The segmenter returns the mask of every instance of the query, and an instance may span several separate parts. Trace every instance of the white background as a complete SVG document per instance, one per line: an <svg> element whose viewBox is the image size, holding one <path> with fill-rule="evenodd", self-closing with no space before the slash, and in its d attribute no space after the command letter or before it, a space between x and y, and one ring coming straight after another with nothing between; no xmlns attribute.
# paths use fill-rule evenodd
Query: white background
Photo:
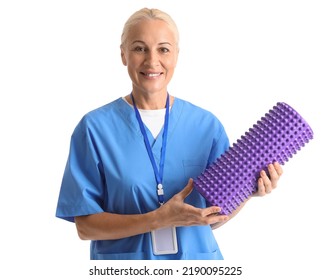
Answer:
<svg viewBox="0 0 330 280"><path fill-rule="evenodd" d="M0 273L2 279L18 279L35 275L68 279L88 279L88 269L96 265L129 265L125 263L89 261L89 242L79 240L73 224L55 218L56 203L72 131L84 113L130 92L131 86L125 67L121 64L119 48L121 31L125 21L134 11L143 7L156 7L168 12L177 23L181 36L181 51L176 72L169 89L171 94L190 101L213 112L224 124L232 143L279 101L287 102L303 116L314 130L315 138L284 166L284 173L277 189L268 197L252 199L240 214L215 233L225 259L223 262L187 262L147 263L151 265L170 267L189 265L226 265L243 266L244 277L234 277L244 279L278 279L282 277L290 279L329 279L329 209L329 130L328 126L330 81L330 12L328 1L281 1L170 1L11 1L0 1L0 165L1 248L2 262Z"/></svg>

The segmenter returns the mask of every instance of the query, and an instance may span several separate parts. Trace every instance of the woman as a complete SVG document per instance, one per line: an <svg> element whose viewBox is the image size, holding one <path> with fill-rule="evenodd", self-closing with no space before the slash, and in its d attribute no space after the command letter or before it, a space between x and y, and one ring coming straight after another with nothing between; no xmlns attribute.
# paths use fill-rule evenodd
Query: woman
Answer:
<svg viewBox="0 0 330 280"><path fill-rule="evenodd" d="M57 217L76 223L79 238L91 241L90 259L219 259L223 258L212 231L233 217L236 213L230 216L218 215L220 208L216 206L208 206L205 200L193 187L192 178L196 177L211 163L229 148L229 142L225 130L217 118L209 112L185 101L168 94L167 88L176 67L179 50L179 35L175 24L168 14L156 9L143 9L130 16L123 29L121 48L122 63L126 66L132 82L132 92L125 96L86 114L79 123L73 132L69 156L64 174L56 213ZM269 166L269 178L263 171L258 182L258 196L272 191L282 173L281 167L277 163Z"/></svg>

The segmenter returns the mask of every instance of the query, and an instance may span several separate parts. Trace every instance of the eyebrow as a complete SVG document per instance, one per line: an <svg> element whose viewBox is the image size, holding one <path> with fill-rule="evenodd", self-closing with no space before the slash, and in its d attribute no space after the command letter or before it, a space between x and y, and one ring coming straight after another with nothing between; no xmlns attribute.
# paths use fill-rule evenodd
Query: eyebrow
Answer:
<svg viewBox="0 0 330 280"><path fill-rule="evenodd" d="M131 43L132 45L136 43L141 43L145 45L147 44L143 41L141 40L136 40ZM162 45L166 44L172 46L172 44L168 42L161 42L157 45Z"/></svg>

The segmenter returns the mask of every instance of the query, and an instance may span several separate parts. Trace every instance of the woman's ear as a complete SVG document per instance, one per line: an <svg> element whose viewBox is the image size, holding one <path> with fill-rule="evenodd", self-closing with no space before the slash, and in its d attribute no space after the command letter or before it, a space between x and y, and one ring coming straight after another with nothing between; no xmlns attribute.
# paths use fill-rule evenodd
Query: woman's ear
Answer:
<svg viewBox="0 0 330 280"><path fill-rule="evenodd" d="M123 48L121 48L121 56L122 62L124 66L127 66L127 62L125 54Z"/></svg>

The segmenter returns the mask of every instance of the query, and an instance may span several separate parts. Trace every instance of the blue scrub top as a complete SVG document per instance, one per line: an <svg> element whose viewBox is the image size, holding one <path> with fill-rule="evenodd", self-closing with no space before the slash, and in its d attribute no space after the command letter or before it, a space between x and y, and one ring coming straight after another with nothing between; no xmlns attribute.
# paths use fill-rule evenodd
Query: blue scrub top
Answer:
<svg viewBox="0 0 330 280"><path fill-rule="evenodd" d="M155 176L133 108L120 98L86 114L78 124L72 135L68 160L65 168L56 211L57 217L73 222L75 216L87 215L103 212L108 212L120 214L142 214L155 210L158 206ZM228 149L229 143L227 135L222 125L216 117L211 113L179 98L175 98L170 114L166 155L163 182L165 194L165 202L184 188L190 178L195 178L204 171L206 167ZM147 233L116 240L102 240L91 241L90 258L95 259L196 259L223 259L223 258L210 226L177 227L178 253L166 255L153 255L151 234ZM162 131L155 140L150 131L146 128L149 139L157 165L159 164L162 142ZM207 205L205 199L194 189L185 201L190 204L204 209Z"/></svg>

